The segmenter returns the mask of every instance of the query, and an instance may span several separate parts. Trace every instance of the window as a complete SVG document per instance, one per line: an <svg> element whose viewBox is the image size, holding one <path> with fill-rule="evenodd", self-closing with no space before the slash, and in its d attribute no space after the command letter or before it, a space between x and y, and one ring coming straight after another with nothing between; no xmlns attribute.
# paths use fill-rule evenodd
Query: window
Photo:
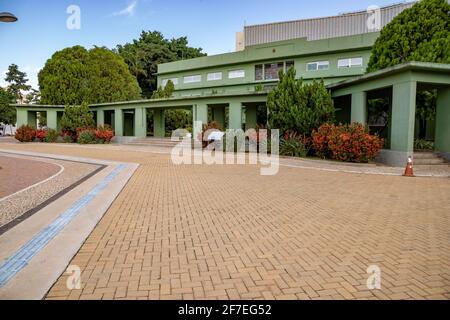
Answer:
<svg viewBox="0 0 450 320"><path fill-rule="evenodd" d="M208 73L207 77L207 81L211 81L222 80L222 72L216 72L214 73Z"/></svg>
<svg viewBox="0 0 450 320"><path fill-rule="evenodd" d="M312 62L307 64L307 71L313 71L324 70L328 70L329 68L329 61L319 61L317 62Z"/></svg>
<svg viewBox="0 0 450 320"><path fill-rule="evenodd" d="M345 68L358 67L362 67L363 63L363 59L362 57L358 57L356 58L340 59L338 62L338 68Z"/></svg>
<svg viewBox="0 0 450 320"><path fill-rule="evenodd" d="M279 79L279 71L283 70L284 66L284 63L282 62L278 62L280 63L276 63L266 64L264 66L264 76L265 80L270 80Z"/></svg>
<svg viewBox="0 0 450 320"><path fill-rule="evenodd" d="M201 82L201 75L194 75L192 76L185 76L183 80L184 83L192 83Z"/></svg>
<svg viewBox="0 0 450 320"><path fill-rule="evenodd" d="M262 64L258 65L256 65L255 68L255 80L263 80L264 69Z"/></svg>
<svg viewBox="0 0 450 320"><path fill-rule="evenodd" d="M178 78L173 78L169 79L163 79L162 81L162 85L164 88L167 84L169 80L172 81L173 84L176 85L178 84Z"/></svg>
<svg viewBox="0 0 450 320"><path fill-rule="evenodd" d="M265 80L278 80L279 78L279 71L284 70L282 71L286 72L292 67L294 67L294 61L288 61L284 62L280 62L264 64L255 65L255 79L256 81Z"/></svg>
<svg viewBox="0 0 450 320"><path fill-rule="evenodd" d="M229 79L242 78L246 77L245 76L245 71L243 70L232 70L234 71L229 71L228 76Z"/></svg>

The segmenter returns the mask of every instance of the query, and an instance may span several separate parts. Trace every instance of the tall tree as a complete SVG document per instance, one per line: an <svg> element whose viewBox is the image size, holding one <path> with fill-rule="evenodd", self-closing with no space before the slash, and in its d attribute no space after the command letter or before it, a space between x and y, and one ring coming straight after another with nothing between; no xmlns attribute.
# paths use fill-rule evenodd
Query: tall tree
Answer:
<svg viewBox="0 0 450 320"><path fill-rule="evenodd" d="M25 103L28 104L40 104L40 91L33 88L31 88L31 90L25 97Z"/></svg>
<svg viewBox="0 0 450 320"><path fill-rule="evenodd" d="M312 131L324 123L333 122L335 111L333 101L330 93L326 88L323 81L318 82L314 81L311 83L304 83L302 79L295 79L296 73L294 68L290 68L286 74L280 71L280 79L278 85L268 94L267 105L269 113L269 124L271 129L279 129L281 134L283 134L288 131L293 131L307 136L311 135Z"/></svg>
<svg viewBox="0 0 450 320"><path fill-rule="evenodd" d="M16 121L16 108L10 105L16 102L14 96L6 90L5 89L0 87L0 123L6 124L9 125L14 125Z"/></svg>
<svg viewBox="0 0 450 320"><path fill-rule="evenodd" d="M5 80L8 84L8 92L14 97L16 101L22 103L23 101L23 95L22 91L27 91L32 87L27 84L28 80L25 72L20 71L18 66L15 64L11 64L8 69Z"/></svg>
<svg viewBox="0 0 450 320"><path fill-rule="evenodd" d="M96 47L90 50L86 50L83 46L74 46L57 52L48 60L38 76L41 93L41 102L45 104L74 105L79 105L83 103L102 103L135 100L140 98L140 88L135 78L130 72L122 57L108 49Z"/></svg>
<svg viewBox="0 0 450 320"><path fill-rule="evenodd" d="M157 87L157 78L154 73L157 73L157 65L163 63L205 56L201 48L197 48L189 47L187 38L183 37L176 39L166 39L159 31L142 31L140 38L124 45L118 45L116 50L124 59L128 65L131 72L137 79L142 91L144 97L150 98Z"/></svg>
<svg viewBox="0 0 450 320"><path fill-rule="evenodd" d="M367 71L371 72L409 61L417 61L441 63L450 63L450 4L445 0L422 0L413 5L412 7L403 11L381 30L381 34L374 44Z"/></svg>

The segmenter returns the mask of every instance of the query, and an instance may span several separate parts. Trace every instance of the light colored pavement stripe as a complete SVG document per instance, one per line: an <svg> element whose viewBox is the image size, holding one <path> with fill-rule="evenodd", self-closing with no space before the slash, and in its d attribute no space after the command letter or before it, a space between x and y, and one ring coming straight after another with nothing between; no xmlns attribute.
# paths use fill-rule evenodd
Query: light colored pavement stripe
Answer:
<svg viewBox="0 0 450 320"><path fill-rule="evenodd" d="M94 187L90 192L85 195L66 211L59 216L55 221L33 237L29 242L22 247L15 253L7 259L4 263L0 265L0 288L2 287L21 270L28 264L33 257L37 254L69 223L77 216L81 209L87 205L96 197L98 193L105 189L121 172L128 167L124 164L120 164L103 180Z"/></svg>

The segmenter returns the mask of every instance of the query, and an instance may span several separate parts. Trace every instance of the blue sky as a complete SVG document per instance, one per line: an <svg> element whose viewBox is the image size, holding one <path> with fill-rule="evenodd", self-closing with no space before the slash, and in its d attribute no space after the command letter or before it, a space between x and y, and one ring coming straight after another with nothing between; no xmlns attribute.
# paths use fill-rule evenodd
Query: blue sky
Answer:
<svg viewBox="0 0 450 320"><path fill-rule="evenodd" d="M4 72L10 63L15 63L28 74L31 84L37 88L37 73L56 50L79 44L88 48L94 45L112 48L119 44L123 44L137 38L142 30L159 30L168 38L186 36L192 46L201 47L210 55L234 51L235 42L235 32L242 30L245 25L333 15L351 11L364 10L371 5L382 6L392 4L396 0L345 0L341 1L325 0L165 0L0 0L0 11L8 11L14 13L20 20L15 23L0 23L0 85L3 85ZM69 15L66 11L70 5L77 5L81 10L81 30L70 30L65 26Z"/></svg>

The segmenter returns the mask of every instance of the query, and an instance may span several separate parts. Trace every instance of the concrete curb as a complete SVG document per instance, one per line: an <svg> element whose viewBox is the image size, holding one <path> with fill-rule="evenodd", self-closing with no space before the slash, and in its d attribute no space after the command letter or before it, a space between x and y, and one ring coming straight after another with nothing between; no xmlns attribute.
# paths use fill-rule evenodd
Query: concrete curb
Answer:
<svg viewBox="0 0 450 320"><path fill-rule="evenodd" d="M46 294L59 277L65 272L70 262L139 166L138 164L101 161L84 158L63 156L30 152L12 152L8 150L4 152L17 154L106 165L105 169L89 179L12 229L0 236L0 277L4 282L0 290L0 299L9 300L15 299L22 300L36 300L44 298Z"/></svg>

